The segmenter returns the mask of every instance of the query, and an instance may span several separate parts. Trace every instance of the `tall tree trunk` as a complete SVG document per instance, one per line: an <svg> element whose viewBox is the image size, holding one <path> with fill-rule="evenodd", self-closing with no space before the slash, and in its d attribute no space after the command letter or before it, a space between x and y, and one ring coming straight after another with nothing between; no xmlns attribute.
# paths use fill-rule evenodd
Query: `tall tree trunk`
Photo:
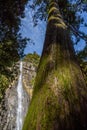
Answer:
<svg viewBox="0 0 87 130"><path fill-rule="evenodd" d="M52 0L49 6L49 13L48 22L45 41L42 55L39 66L35 84L33 96L29 109L24 125L23 130L87 130L87 89L82 73L78 64L75 56L73 47L69 35L67 28L67 27L64 22L59 10L58 4L56 0Z"/></svg>

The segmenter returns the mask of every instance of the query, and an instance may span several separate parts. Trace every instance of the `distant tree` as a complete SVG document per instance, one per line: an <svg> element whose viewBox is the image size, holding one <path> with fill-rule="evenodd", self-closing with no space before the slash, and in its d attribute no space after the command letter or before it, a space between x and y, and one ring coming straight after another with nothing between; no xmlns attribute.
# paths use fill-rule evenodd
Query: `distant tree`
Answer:
<svg viewBox="0 0 87 130"><path fill-rule="evenodd" d="M77 53L77 55L80 65L82 71L87 85L87 45L85 48Z"/></svg>
<svg viewBox="0 0 87 130"><path fill-rule="evenodd" d="M24 62L28 62L32 63L35 67L37 67L39 63L40 57L35 51L32 55L32 53L27 54L23 59Z"/></svg>

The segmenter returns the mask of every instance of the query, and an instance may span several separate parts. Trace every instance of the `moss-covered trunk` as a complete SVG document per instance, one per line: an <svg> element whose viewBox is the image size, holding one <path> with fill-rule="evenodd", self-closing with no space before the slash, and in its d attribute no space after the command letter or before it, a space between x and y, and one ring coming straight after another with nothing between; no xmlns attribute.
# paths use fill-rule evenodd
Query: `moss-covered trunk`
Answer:
<svg viewBox="0 0 87 130"><path fill-rule="evenodd" d="M59 11L57 2L54 0L53 2L51 1L49 8L49 13L47 29L45 41L42 55L39 66L37 75L36 80L33 96L29 109L24 125L23 130L87 130L87 88L84 81L82 73L78 64L75 56L74 51L71 40L70 40L66 25L65 24Z"/></svg>

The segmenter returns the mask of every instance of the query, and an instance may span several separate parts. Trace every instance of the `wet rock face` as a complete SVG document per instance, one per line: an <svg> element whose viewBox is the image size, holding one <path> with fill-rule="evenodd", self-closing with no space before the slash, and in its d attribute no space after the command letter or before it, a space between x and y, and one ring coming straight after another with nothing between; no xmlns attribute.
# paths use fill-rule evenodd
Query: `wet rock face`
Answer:
<svg viewBox="0 0 87 130"><path fill-rule="evenodd" d="M6 115L7 111L5 101L5 99L3 99L0 105L0 130L3 130L4 126L5 125L7 121L6 122L7 117L7 113Z"/></svg>
<svg viewBox="0 0 87 130"><path fill-rule="evenodd" d="M4 129L10 130L10 129L14 130L15 128L16 119L16 115L17 101L17 96L16 87L17 83L13 86L11 87L13 88L7 89L5 99L5 101L7 105L7 128Z"/></svg>
<svg viewBox="0 0 87 130"><path fill-rule="evenodd" d="M4 98L1 103L0 106L0 130L16 130L16 125L17 109L17 104L18 106L17 102L18 104L17 90L18 78L16 78L16 79L13 83L6 91ZM36 75L36 67L32 66L34 65L28 62L23 62L23 72L22 70L23 85L24 89L23 90L23 102L22 100L23 108L23 122L26 115L28 109L29 103L32 97L33 87L34 83L34 79Z"/></svg>
<svg viewBox="0 0 87 130"><path fill-rule="evenodd" d="M33 64L29 62L23 62L23 85L29 96L30 101L31 100L33 91L34 82L35 80L37 67L33 66Z"/></svg>
<svg viewBox="0 0 87 130"><path fill-rule="evenodd" d="M17 83L16 84L12 86L12 87L7 89L5 95L5 96L2 103L1 104L1 118L0 125L1 123L0 130L14 130L15 126L16 113L17 101L17 95L15 86ZM4 110L3 108L4 106Z"/></svg>

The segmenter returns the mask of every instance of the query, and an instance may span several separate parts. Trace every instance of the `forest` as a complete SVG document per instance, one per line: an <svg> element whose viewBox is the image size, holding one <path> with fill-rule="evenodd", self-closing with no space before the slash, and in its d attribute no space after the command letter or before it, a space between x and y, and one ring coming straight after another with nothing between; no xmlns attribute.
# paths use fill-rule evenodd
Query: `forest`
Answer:
<svg viewBox="0 0 87 130"><path fill-rule="evenodd" d="M87 130L87 30L87 0L29 0L31 1L25 0L1 0L0 3L0 104L1 104L5 95L6 91L9 87L9 86L15 79L19 74L18 69L15 69L15 65L20 61L27 63L34 63L34 67L38 67L36 70L36 75L34 83L32 98L29 104L29 107L26 116L22 125L24 127L16 130ZM34 52L34 54L29 54L25 56L24 51L28 43L31 43L32 39L28 37L23 37L20 31L21 26L21 19L25 18L25 8L28 3L28 10L32 9L32 15L33 23L34 27L38 26L40 22L46 21L46 30L42 53L41 56L38 56L38 52ZM80 50L76 51L75 46L80 44L85 47ZM38 34L35 35L38 37Z"/></svg>

